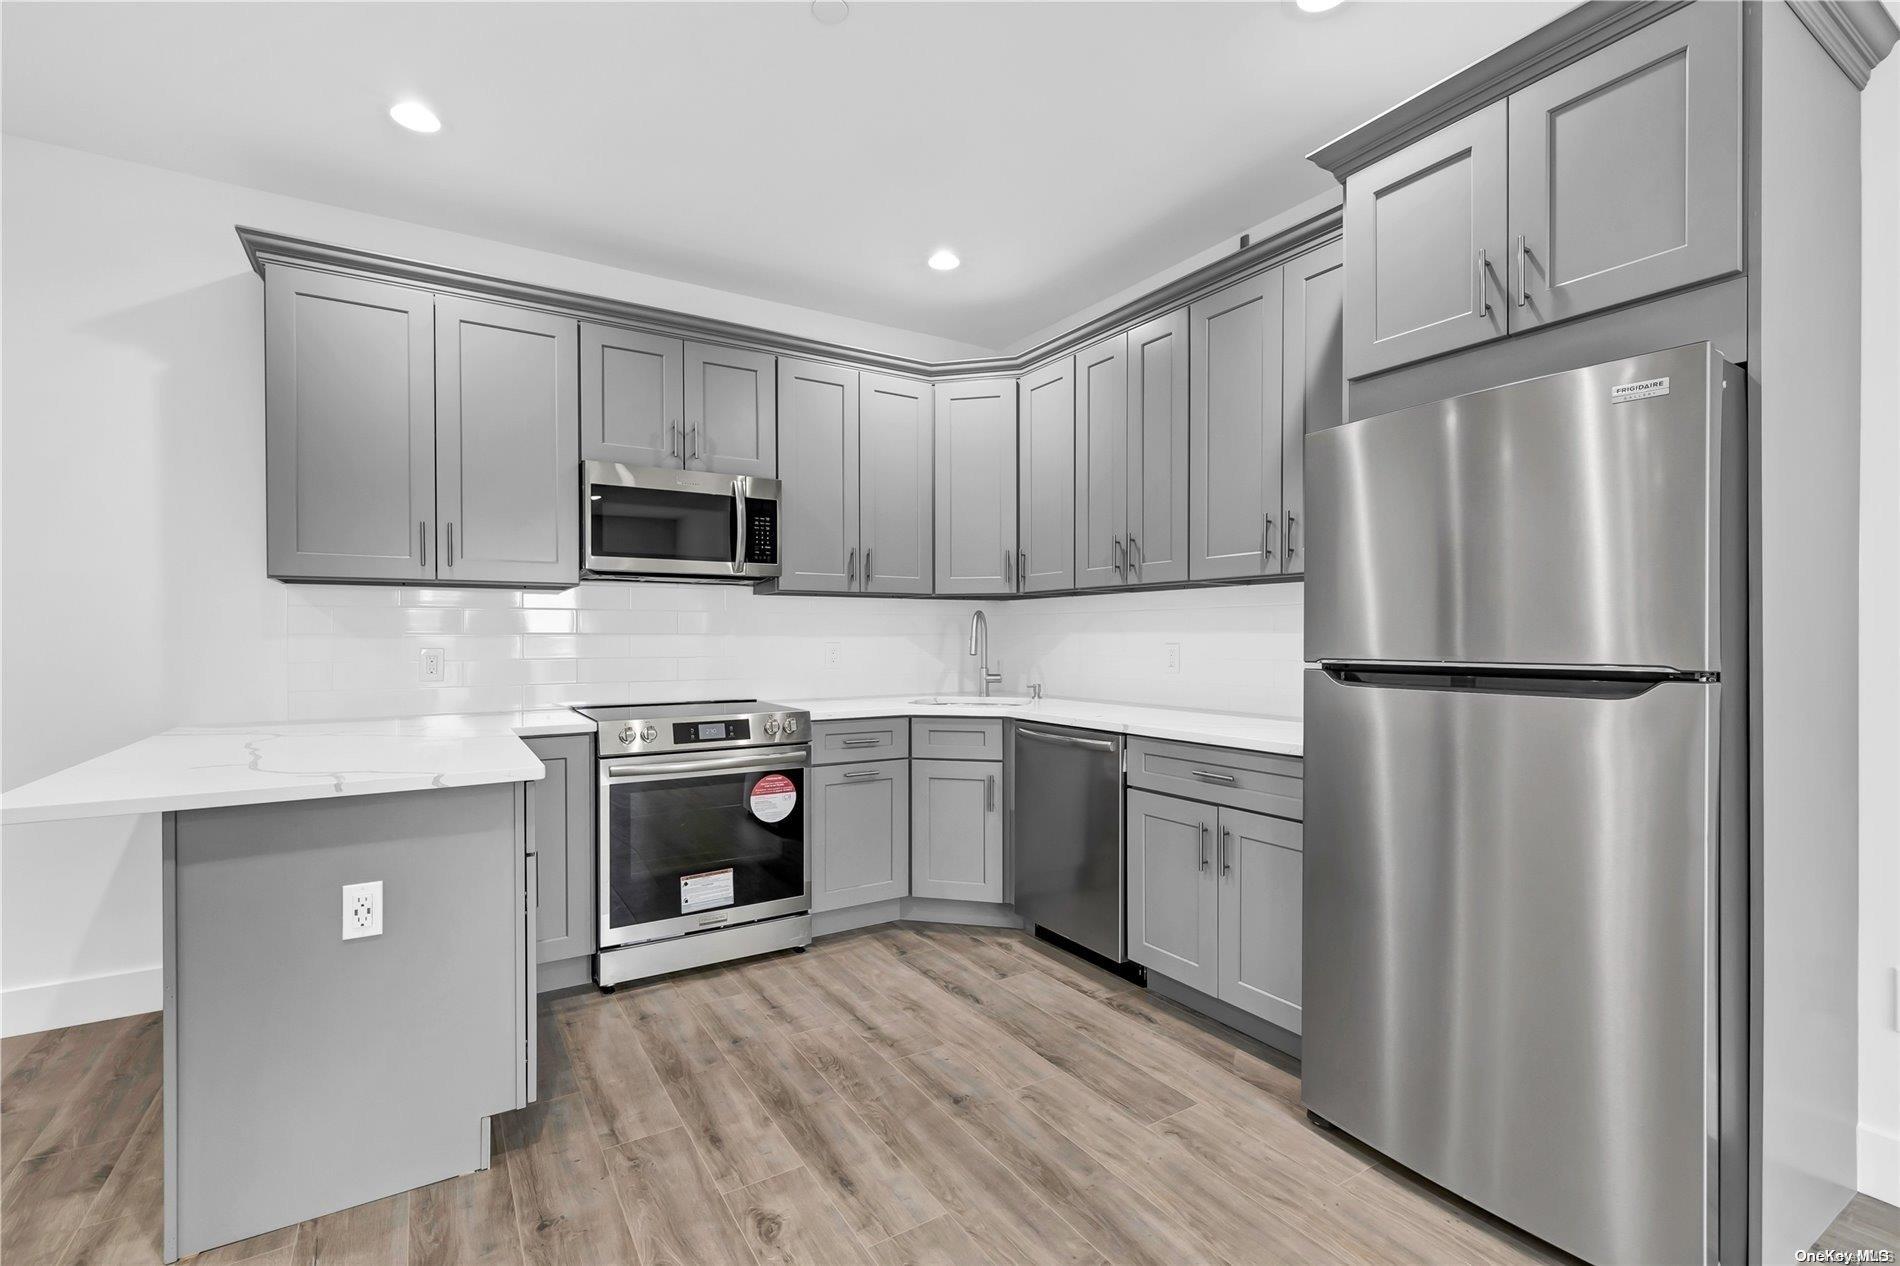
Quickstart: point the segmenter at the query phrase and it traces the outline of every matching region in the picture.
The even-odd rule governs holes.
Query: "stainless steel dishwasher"
[[[1122,802],[1122,735],[1017,721],[1014,726],[1014,803],[1012,835],[1015,861],[1015,904],[1027,922],[1118,963],[1125,961],[1125,887]]]

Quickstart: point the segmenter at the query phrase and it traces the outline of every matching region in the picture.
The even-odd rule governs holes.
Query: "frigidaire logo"
[[[1619,385],[1612,388],[1610,398],[1613,403],[1620,403],[1669,394],[1670,380],[1667,376],[1653,379]]]

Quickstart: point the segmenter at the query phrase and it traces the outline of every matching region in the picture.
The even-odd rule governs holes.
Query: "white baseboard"
[[[1890,1204],[1900,1205],[1900,1135],[1891,1134],[1867,1124],[1860,1124],[1858,1131],[1858,1186],[1860,1191]]]
[[[8,1037],[158,1010],[163,1006],[162,967],[154,967],[53,983],[15,987],[0,992],[0,1036]]]

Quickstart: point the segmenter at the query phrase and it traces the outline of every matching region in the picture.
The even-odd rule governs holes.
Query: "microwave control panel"
[[[777,501],[747,499],[747,537],[745,548],[747,562],[757,564],[774,564],[778,563],[777,544]]]

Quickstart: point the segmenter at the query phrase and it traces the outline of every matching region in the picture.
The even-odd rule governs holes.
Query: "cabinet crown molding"
[[[643,304],[569,291],[411,259],[310,240],[243,225],[234,227],[252,267],[261,277],[269,263],[317,269],[416,286],[421,289],[519,305],[661,334],[929,380],[981,377],[1013,377],[1058,356],[1184,304],[1247,273],[1262,270],[1339,237],[1342,209],[1337,203],[1299,219],[1242,248],[1187,273],[1017,355],[934,362]]]
[[[1900,28],[1893,15],[1880,0],[1788,0],[1790,9],[1858,91],[1865,88],[1873,71],[1900,39]]]

